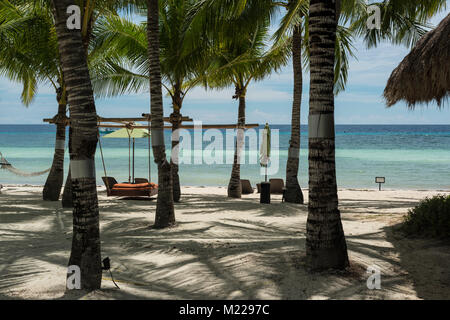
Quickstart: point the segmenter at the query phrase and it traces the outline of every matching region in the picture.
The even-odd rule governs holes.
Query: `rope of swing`
[[[151,126],[150,118],[149,116],[148,125],[148,161],[149,177],[148,181],[151,182],[151,142],[150,138]]]
[[[106,182],[106,186],[109,190],[108,180],[107,177],[107,172],[105,163],[104,158],[102,147],[100,131],[99,132],[99,127],[97,127],[98,140],[99,144],[102,162],[103,169],[105,177]],[[151,149],[150,130],[150,120],[148,123],[149,130],[148,139],[148,155],[149,173],[149,183],[151,180]]]
[[[104,159],[102,147],[99,128],[97,125],[97,128],[98,139],[100,150],[102,162],[105,177],[105,181],[107,189],[109,190],[109,185],[107,173]]]

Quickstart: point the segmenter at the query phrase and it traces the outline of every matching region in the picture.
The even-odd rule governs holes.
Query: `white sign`
[[[376,183],[385,183],[385,177],[376,177],[375,180]]]

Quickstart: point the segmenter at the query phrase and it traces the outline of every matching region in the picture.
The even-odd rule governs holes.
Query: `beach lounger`
[[[241,180],[242,194],[252,194],[254,191],[249,180]]]
[[[147,183],[149,183],[148,179],[144,178],[135,178],[135,180],[134,180],[136,184]]]
[[[283,179],[270,179],[271,189],[271,194],[283,194],[285,189]],[[256,183],[257,189],[257,193],[261,193],[261,185],[259,182],[257,185]]]
[[[284,183],[283,179],[270,179],[271,189],[271,194],[284,194],[285,186],[284,188]],[[260,193],[261,193],[261,184],[259,183],[255,186],[257,186],[257,192]]]
[[[283,179],[275,178],[269,180],[270,184],[270,190],[271,194],[284,194],[284,183]]]
[[[156,195],[158,192],[158,186],[153,183],[142,183],[138,184],[122,183],[117,183],[116,179],[112,177],[102,177],[103,180],[107,188],[107,196],[128,197],[150,197]]]

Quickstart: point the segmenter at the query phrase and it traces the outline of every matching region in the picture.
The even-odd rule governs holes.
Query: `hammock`
[[[50,168],[48,169],[43,171],[37,172],[25,172],[18,169],[11,165],[3,156],[1,152],[0,153],[0,169],[5,169],[11,172],[16,175],[24,177],[28,177],[39,176],[47,173],[52,169]]]

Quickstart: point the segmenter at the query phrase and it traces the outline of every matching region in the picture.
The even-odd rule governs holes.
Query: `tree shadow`
[[[399,230],[400,224],[384,228],[388,241],[391,242],[395,249],[399,254],[400,262],[401,266],[406,270],[411,277],[413,281],[414,288],[419,298],[426,299],[450,299],[450,245],[446,242],[440,240],[420,238],[409,238],[404,236]]]
[[[326,298],[347,299],[376,299],[400,297],[410,294],[403,289],[410,276],[400,269],[405,268],[413,278],[417,278],[410,263],[422,263],[417,273],[427,275],[425,254],[427,246],[421,247],[422,252],[414,262],[408,255],[415,255],[410,246],[402,247],[389,233],[389,228],[366,231],[353,235],[346,236],[352,268],[344,272],[332,272],[312,273],[307,270],[305,260],[306,222],[307,206],[277,202],[270,205],[260,205],[257,198],[246,198],[237,200],[215,195],[186,195],[186,200],[176,205],[180,211],[177,227],[162,230],[150,229],[154,216],[155,202],[130,201],[125,204],[119,199],[99,200],[101,227],[102,257],[110,256],[114,277],[122,290],[115,289],[108,274],[104,274],[102,289],[91,292],[83,291],[64,291],[65,278],[64,273],[70,249],[72,222],[72,216],[59,208],[39,200],[40,194],[30,195],[19,195],[10,197],[20,208],[20,218],[15,217],[17,206],[2,210],[7,216],[9,222],[0,221],[0,299],[13,296],[9,292],[39,278],[43,285],[48,274],[58,268],[61,278],[56,290],[58,299],[318,299]],[[369,263],[379,264],[390,272],[383,275],[383,291],[369,290],[366,285],[367,275],[365,271]],[[368,205],[381,208],[388,206],[404,208],[408,202],[396,201],[386,204],[381,201],[363,200],[372,202]],[[433,298],[432,291],[421,289],[428,284],[418,283],[413,285],[421,298]],[[37,217],[41,217],[46,225],[24,230],[21,225],[35,225]],[[357,204],[343,199],[343,206],[357,210]],[[444,298],[447,291],[438,289],[433,297]],[[36,266],[46,265],[42,270],[36,271]],[[0,206],[7,205],[0,197]],[[448,270],[448,263],[439,263]],[[286,219],[292,223],[286,226]],[[346,217],[350,216],[346,208]],[[395,258],[400,253],[400,260]]]

